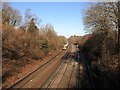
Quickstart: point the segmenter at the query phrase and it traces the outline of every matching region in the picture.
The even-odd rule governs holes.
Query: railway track
[[[66,62],[66,66],[68,62],[65,61],[65,59],[69,57],[71,55],[68,53],[61,59],[63,60],[62,63],[58,69],[50,79],[51,80],[49,80],[44,84],[42,88],[57,88],[58,84],[60,80],[57,79],[57,76],[60,75],[61,69],[65,66],[63,64]],[[63,73],[67,70],[65,68],[62,73]],[[67,51],[70,52],[70,51],[71,50]],[[56,84],[57,84],[57,85],[56,86]]]
[[[80,83],[81,85],[80,80],[80,56],[78,50],[76,53],[76,58],[78,63],[77,70],[77,74],[76,78],[77,76],[76,87],[77,89],[81,88],[81,87]]]
[[[63,62],[63,65],[65,63],[66,65],[66,67],[61,79],[57,87],[58,88],[68,88],[69,87],[69,83],[71,78],[70,79],[71,74],[71,70],[72,71],[70,67],[72,65],[69,65],[72,59],[72,56],[70,56],[68,60],[66,62]],[[65,77],[68,76],[67,78]]]
[[[49,78],[42,86],[41,88],[46,88],[46,89],[50,87],[50,86],[53,82],[55,80],[55,76],[59,74],[57,73],[61,71],[59,71],[62,67],[62,63],[58,68]],[[65,57],[64,55],[61,60],[63,63],[62,59],[63,61],[66,57],[67,59],[67,56],[70,54],[68,53],[70,49],[69,48],[66,52]]]
[[[40,79],[39,77],[40,77],[43,78],[41,77],[45,76],[40,74],[41,72],[46,70],[46,71],[49,69],[45,69],[49,66],[49,68],[52,68],[52,64],[51,66],[52,63],[56,64],[60,64],[59,60],[55,60],[58,59],[60,59],[60,55],[63,56],[64,55],[63,51],[60,51],[59,53],[47,62],[42,65],[32,72],[24,77],[25,78],[22,78],[19,80],[14,84],[8,88],[6,89],[18,88],[16,89],[25,88],[36,88],[36,86],[35,86],[39,81],[37,79],[41,80]],[[47,75],[47,72],[44,72],[44,74],[46,73]],[[34,79],[36,78],[34,77],[38,77],[39,78]],[[36,83],[35,82],[35,81],[38,81]],[[56,67],[57,69],[57,66]],[[32,84],[34,83],[35,84]]]
[[[69,52],[71,53],[69,53],[61,60],[63,60],[61,65],[60,66],[56,71],[49,79],[42,87],[43,88],[49,89],[50,88],[75,88],[76,82],[75,83],[76,79],[76,75],[73,74],[76,74],[72,72],[76,72],[75,67],[75,61],[73,56],[73,52],[72,55],[70,50]]]
[[[86,72],[89,85],[89,88],[93,90],[95,89],[95,85],[92,74],[90,67],[87,61],[87,59],[83,53],[79,52],[79,56],[80,56],[84,64],[85,70]]]
[[[80,74],[80,63],[78,63],[80,59],[79,52],[78,54],[77,49],[74,45],[70,45],[67,50],[63,53],[61,52],[57,54],[59,55],[57,55],[51,59],[47,62],[42,65],[34,71],[28,75],[17,82],[9,88],[7,89],[17,88],[15,89],[30,88],[41,88],[39,89],[46,88],[46,89],[53,88],[80,88],[80,78],[78,78]]]
[[[49,88],[53,82],[54,82],[56,77],[60,71],[61,67],[62,69],[63,60],[62,63],[56,71],[57,72],[54,72],[51,76],[42,86],[42,88]],[[61,59],[64,60],[69,54],[68,53]]]
[[[68,63],[67,61],[65,66],[64,67],[64,62],[62,62],[62,64],[59,68],[57,72],[55,74],[51,81],[51,83],[50,81],[48,87],[44,87],[47,88],[59,88],[57,87],[61,84],[60,83],[64,76],[68,66],[67,62]]]

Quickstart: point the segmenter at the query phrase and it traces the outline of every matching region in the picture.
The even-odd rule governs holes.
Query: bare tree
[[[24,23],[23,27],[24,25],[27,31],[30,26],[32,21],[33,23],[34,21],[34,23],[36,26],[39,25],[39,24],[41,20],[39,20],[39,18],[31,13],[31,9],[26,9],[24,18],[24,22],[23,25]],[[33,20],[33,19],[34,19],[35,20]]]
[[[98,3],[92,6],[87,10],[86,10],[84,19],[84,23],[86,27],[86,30],[92,32],[92,38],[87,40],[84,46],[84,50],[87,49],[87,54],[90,59],[93,60],[93,59],[98,60],[97,62],[99,67],[99,71],[106,75],[107,76],[103,79],[109,78],[109,80],[113,80],[117,82],[114,82],[114,83],[117,86],[118,86],[119,81],[116,80],[120,77],[117,77],[118,71],[117,73],[118,67],[119,62],[116,57],[119,57],[118,52],[119,54],[119,26],[120,28],[119,23],[120,18],[119,11],[120,6],[118,2],[109,2],[105,3],[105,2],[103,3]],[[113,83],[111,81],[109,84]],[[118,43],[117,45],[117,41],[118,39]],[[108,73],[105,73],[106,72]]]
[[[11,10],[10,19],[10,25],[16,26],[20,25],[22,17],[21,15],[20,17],[20,12],[18,10],[14,9]]]
[[[5,24],[5,23],[9,24],[10,19],[10,15],[11,7],[10,8],[9,3],[2,3],[2,13],[1,11],[2,15],[2,23]]]
[[[17,9],[13,9],[9,4],[10,3],[5,2],[3,3],[2,4],[2,13],[1,11],[2,15],[2,23],[4,24],[8,24],[13,26],[17,26],[20,25],[22,17],[21,17],[20,13]]]

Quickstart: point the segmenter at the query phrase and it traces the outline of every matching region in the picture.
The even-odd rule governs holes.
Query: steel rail
[[[70,80],[68,84],[68,89],[70,87],[70,83],[72,79],[73,71],[75,67],[75,60],[73,60],[73,66],[70,76]],[[72,58],[73,58],[73,57],[72,56]]]
[[[89,78],[89,82],[91,86],[90,88],[93,90],[95,89],[95,85],[92,74],[90,67],[84,54],[80,53],[83,61],[85,65],[87,72],[87,74]]]
[[[57,89],[62,81],[62,79],[63,79],[68,67],[70,62],[70,61],[71,60],[67,61],[67,66],[65,70],[59,83],[57,87]],[[72,59],[71,55],[70,58],[71,59]],[[64,62],[63,61],[63,63],[64,63]]]
[[[80,86],[81,88],[80,83],[80,59],[79,52],[76,52],[76,56],[78,57],[76,57],[78,64],[77,71],[77,75],[76,78],[77,76],[76,84],[76,88],[79,90]]]
[[[61,51],[59,53],[50,59],[49,61],[46,62],[30,73],[13,84],[13,85],[12,85],[6,89],[7,90],[8,89],[14,88],[17,84],[19,84],[20,82],[29,77],[32,76],[30,79],[28,80],[28,81],[26,81],[25,85],[27,82],[29,82],[29,80],[31,80],[32,78],[34,78],[35,75],[33,75],[36,72],[41,68],[44,66],[50,63],[50,62],[54,61],[55,58],[63,52]],[[18,88],[20,88],[19,86]],[[32,75],[33,75],[33,76]]]
[[[57,69],[57,71],[55,70],[55,72],[52,75],[50,75],[49,79],[42,86],[43,87],[51,77],[51,76],[53,76],[52,80],[50,80],[49,84],[47,85],[46,89],[48,89],[50,85],[52,85],[52,84],[55,81],[55,78],[58,74],[60,70],[62,68],[62,64],[63,64],[65,58],[68,57],[69,53],[68,52],[70,51],[70,49],[67,49],[65,56],[62,59],[63,60],[62,63]],[[54,76],[53,75],[54,75]]]

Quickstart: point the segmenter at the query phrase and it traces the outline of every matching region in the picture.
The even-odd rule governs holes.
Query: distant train
[[[67,44],[65,44],[63,48],[62,49],[62,50],[66,50],[68,46],[68,41]]]
[[[65,46],[61,49],[64,50],[68,49],[67,48],[67,46]]]

